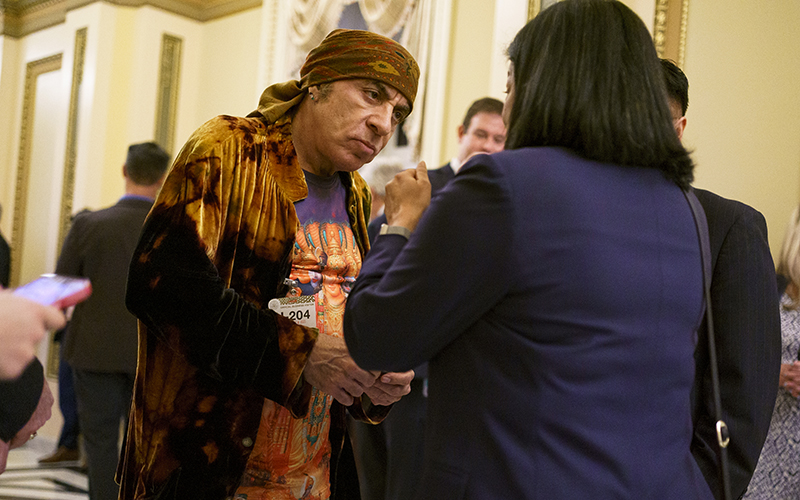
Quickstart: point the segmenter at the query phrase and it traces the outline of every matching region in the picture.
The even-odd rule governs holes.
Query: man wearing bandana
[[[300,72],[301,80],[273,85],[264,91],[257,110],[245,118],[222,116],[212,119],[195,132],[178,155],[148,218],[130,267],[126,305],[139,319],[139,356],[133,404],[123,455],[118,470],[122,499],[298,499],[359,498],[357,480],[344,424],[345,411],[366,422],[380,422],[392,403],[408,392],[413,373],[379,373],[360,370],[349,356],[341,337],[344,302],[368,249],[367,228],[371,200],[368,187],[356,171],[381,151],[400,122],[412,111],[420,70],[409,52],[389,38],[363,31],[336,30],[309,54]],[[307,305],[290,319],[269,309],[286,296]]]

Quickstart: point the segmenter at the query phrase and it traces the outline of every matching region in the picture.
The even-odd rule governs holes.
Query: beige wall
[[[73,209],[99,208],[113,204],[125,191],[121,170],[129,144],[153,139],[162,34],[167,33],[183,39],[175,139],[177,150],[197,127],[215,114],[245,114],[255,108],[260,90],[256,88],[261,15],[259,8],[204,23],[194,21],[150,7],[130,8],[98,2],[68,12],[65,22],[18,39],[0,37],[0,202],[4,206],[0,229],[7,239],[11,239],[26,69],[28,63],[55,54],[62,54],[61,70],[41,76],[38,96],[34,104],[33,150],[31,156],[31,185],[36,197],[30,198],[22,262],[22,282],[54,269],[57,257],[60,196],[65,158],[68,110],[77,29],[87,28],[84,68],[78,108],[77,149]],[[62,420],[58,411],[53,411],[53,417],[39,433],[53,440],[57,439]],[[50,343],[41,343],[39,359],[48,360]]]
[[[35,33],[23,39],[17,40],[3,37],[0,83],[0,135],[0,163],[0,202],[3,206],[2,231],[6,238],[10,238],[12,232],[14,192],[20,140],[21,121],[27,64],[63,52],[62,45],[65,31],[63,25],[52,28],[48,33]],[[62,107],[54,108],[49,119],[60,123]],[[51,146],[56,147],[59,139],[54,137]],[[63,86],[60,93],[63,99]]]
[[[12,206],[13,192],[11,188],[13,184],[12,176],[13,170],[10,166],[15,162],[14,147],[12,140],[14,132],[13,127],[15,120],[18,98],[20,81],[18,76],[20,71],[19,56],[19,41],[4,37],[0,37],[0,108],[2,112],[0,116],[0,141],[0,203],[4,209],[0,223],[0,230],[6,237],[10,237],[12,225]]]
[[[266,74],[277,74],[280,69],[265,63],[264,47],[282,47],[286,43],[272,38],[273,13],[285,11],[286,0],[265,0],[263,7],[202,24],[150,7],[120,7],[100,2],[70,11],[65,23],[19,39],[0,38],[0,201],[4,209],[0,230],[10,238],[26,63],[57,53],[63,53],[62,79],[49,85],[68,101],[76,30],[88,26],[84,79],[80,100],[77,168],[74,208],[97,208],[113,203],[122,193],[121,167],[128,144],[153,139],[158,68],[162,32],[178,36],[184,39],[175,145],[179,148],[195,128],[217,114],[245,114],[255,107]],[[800,46],[796,43],[800,22],[800,2],[789,0],[762,2],[732,2],[724,0],[690,0],[685,68],[691,84],[686,143],[693,151],[698,166],[696,185],[754,206],[767,217],[773,254],[777,254],[787,217],[800,199]],[[456,151],[456,130],[469,103],[487,94],[502,98],[504,74],[501,51],[525,20],[523,14],[509,15],[507,9],[525,10],[527,0],[450,0],[448,37],[449,57],[439,70],[445,82],[443,92],[431,92],[432,102],[443,114],[436,126],[443,140],[436,158],[424,158],[433,168],[447,161]],[[48,117],[54,121],[52,148],[54,184],[50,192],[56,192],[63,169],[67,115],[65,102],[61,102]],[[651,27],[655,0],[625,0]],[[49,272],[56,263],[52,247],[40,272]]]
[[[448,63],[446,99],[444,103],[445,117],[442,127],[443,143],[438,161],[428,167],[436,167],[449,161],[457,152],[457,128],[461,123],[468,106],[476,99],[489,95],[504,101],[507,69],[506,47],[527,21],[529,0],[452,0],[450,47],[450,58]],[[642,17],[648,27],[652,29],[656,0],[622,0]]]
[[[195,128],[217,113],[242,114],[252,110],[262,88],[258,81],[259,66],[264,66],[260,49],[265,23],[263,9],[255,9],[203,24],[150,7],[125,8],[99,2],[70,12],[65,23],[16,40],[4,38],[0,47],[0,104],[4,110],[0,131],[0,200],[6,209],[0,228],[10,236],[25,63],[58,52],[64,53],[62,95],[69,90],[75,30],[89,27],[84,81],[79,116],[79,145],[75,208],[103,206],[113,202],[123,189],[119,170],[128,144],[153,138],[160,36],[165,32],[184,38],[176,145],[181,145]],[[753,205],[764,213],[770,225],[770,242],[774,251],[782,238],[784,222],[800,195],[800,132],[800,48],[795,39],[800,23],[800,3],[790,0],[761,3],[690,0],[685,69],[691,81],[691,102],[686,140],[698,162],[697,185]],[[477,97],[491,95],[502,98],[503,64],[501,51],[524,20],[524,15],[507,15],[526,7],[526,0],[452,0],[450,11],[449,58],[445,64],[446,91],[438,104],[445,117],[439,125],[443,144],[437,158],[424,158],[435,167],[449,159],[456,151],[456,129],[468,104]],[[624,0],[652,26],[653,0]],[[63,153],[63,139],[56,138],[57,155]]]
[[[455,154],[457,147],[456,129],[461,122],[470,103],[476,99],[490,94],[491,75],[489,70],[491,66],[493,43],[493,33],[495,2],[483,0],[452,0],[452,11],[450,45],[450,58],[448,66],[444,108],[444,121],[442,130],[443,144],[438,161],[429,166],[433,168],[447,162]]]
[[[800,30],[800,3],[795,0],[778,0],[770,2],[731,2],[724,0],[689,0],[688,26],[684,69],[690,81],[690,102],[685,142],[693,152],[697,165],[695,185],[751,205],[763,213],[767,220],[770,246],[776,259],[790,213],[800,199],[800,45],[796,43]],[[455,153],[457,145],[456,130],[469,103],[477,97],[491,95],[502,99],[502,89],[497,89],[497,52],[509,37],[507,31],[495,25],[495,7],[513,0],[453,0],[450,59],[448,69],[444,121],[442,125],[443,145],[438,165],[448,161]],[[652,31],[655,0],[622,0],[640,15]],[[525,20],[511,19],[516,30]]]
[[[150,7],[124,8],[98,2],[70,12],[66,23],[19,39],[3,39],[1,47],[0,102],[4,110],[0,129],[0,200],[6,209],[0,228],[7,236],[11,234],[12,205],[25,63],[61,51],[64,55],[64,92],[69,90],[75,29],[89,27],[84,86],[81,96],[78,167],[74,208],[100,207],[114,202],[123,189],[119,170],[128,144],[153,138],[160,36],[165,32],[184,38],[179,109],[175,142],[177,148],[198,125],[218,114],[244,114],[252,110],[262,89],[257,72],[264,63],[260,47],[265,24],[263,9],[254,9],[203,24]],[[780,244],[786,218],[799,198],[800,114],[797,106],[800,99],[800,47],[795,43],[800,4],[792,0],[758,3],[725,2],[721,0],[690,0],[685,69],[691,81],[691,102],[686,140],[698,162],[697,185],[750,204],[762,211],[769,221],[772,250]],[[456,151],[456,130],[470,101],[487,94],[503,99],[504,46],[523,23],[526,0],[452,0],[450,11],[449,57],[445,65],[446,91],[438,104],[444,114],[440,125],[442,144],[437,158],[423,158],[435,167],[447,161]],[[650,0],[624,0],[651,25],[654,10]]]
[[[204,24],[203,51],[203,61],[200,65],[197,80],[199,88],[197,117],[201,123],[215,116],[222,114],[244,116],[255,109],[263,87],[258,83],[257,70],[262,63],[257,43],[259,39],[262,19],[260,9],[254,9]],[[230,40],[233,33],[242,40],[249,40],[247,44],[241,43],[232,48]],[[228,78],[218,78],[217,75],[228,75]]]
[[[63,54],[62,78],[58,89],[62,106],[50,118],[57,123],[53,144],[56,149],[51,169],[59,187],[64,163],[67,108],[72,80],[75,34],[78,29],[88,28],[82,86],[79,100],[75,191],[73,205],[75,211],[84,208],[98,208],[112,204],[123,194],[124,186],[121,170],[128,144],[154,139],[158,76],[162,34],[166,33],[183,39],[175,139],[176,150],[200,124],[218,114],[245,114],[255,108],[261,90],[256,85],[261,16],[258,8],[205,23],[190,20],[152,7],[130,8],[96,2],[85,7],[69,11],[65,23],[16,39],[2,37],[0,48],[0,105],[3,111],[0,126],[0,198],[4,211],[0,227],[7,238],[11,238],[14,194],[26,63],[57,53]],[[51,271],[56,261],[52,258],[47,267],[39,272]],[[253,40],[252,45],[243,44],[241,40]],[[242,50],[243,46],[252,46],[254,50]]]
[[[767,2],[731,2],[724,0],[691,0],[689,11],[685,70],[690,82],[690,101],[685,142],[693,150],[697,166],[696,185],[744,202],[761,211],[767,219],[771,249],[776,260],[790,212],[798,202],[800,185],[800,45],[796,42],[800,31],[800,3],[795,0],[779,0]]]

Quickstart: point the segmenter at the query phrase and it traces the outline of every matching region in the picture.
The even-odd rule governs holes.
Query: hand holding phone
[[[60,309],[65,309],[87,299],[92,292],[90,279],[52,274],[45,274],[36,279],[15,289],[13,293],[45,305],[50,305]]]
[[[20,375],[36,355],[38,344],[46,335],[49,330],[63,328],[66,322],[63,312],[54,307],[44,305],[7,290],[0,290],[0,347],[0,380],[7,380],[14,379]]]

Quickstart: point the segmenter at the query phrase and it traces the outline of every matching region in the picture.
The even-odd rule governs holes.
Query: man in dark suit
[[[137,323],[133,315],[125,307],[125,296],[128,267],[139,237],[144,220],[163,181],[170,156],[154,142],[130,145],[122,171],[125,179],[125,195],[113,206],[101,210],[78,213],[65,239],[55,273],[87,277],[92,281],[93,293],[90,298],[76,307],[66,331],[64,358],[73,368],[80,427],[83,433],[88,468],[90,500],[116,499],[120,490],[114,479],[119,452],[118,443],[120,421],[126,419],[129,411],[137,360]]]
[[[694,189],[707,217],[712,258],[711,296],[723,417],[729,428],[731,440],[728,449],[732,496],[739,499],[744,493],[754,471],[768,430],[778,388],[781,354],[779,304],[774,267],[767,240],[767,227],[763,214],[740,202],[723,198],[709,191]],[[692,398],[694,429],[692,452],[716,498],[722,498],[716,450],[715,416],[710,375],[706,322],[702,323],[695,355],[696,372]],[[688,79],[678,67],[669,61],[662,59],[675,129],[681,139],[686,125],[685,113],[688,106]]]
[[[381,424],[371,425],[357,422],[353,424],[362,496],[362,500],[405,500],[413,497],[422,473],[422,461],[427,395],[425,388],[427,381],[427,363],[415,369],[415,377],[411,385],[411,392],[394,405],[392,411]],[[487,96],[473,102],[468,109],[463,121],[457,128],[458,140],[458,153],[452,160],[438,169],[430,170],[428,174],[432,196],[442,189],[453,179],[463,163],[474,154],[499,152],[504,149],[506,129],[502,119],[503,102]],[[387,217],[382,213],[368,225],[369,238],[373,243]]]

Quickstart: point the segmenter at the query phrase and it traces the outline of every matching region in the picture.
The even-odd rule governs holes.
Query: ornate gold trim
[[[60,342],[55,340],[55,335],[56,331],[51,331],[48,335],[48,344],[47,357],[44,363],[43,363],[47,377],[57,379],[59,370],[60,360]]]
[[[276,80],[275,59],[276,55],[278,24],[280,16],[279,9],[279,0],[264,0],[263,9],[271,8],[270,15],[271,25],[268,31],[268,37],[265,45],[262,50],[262,54],[268,54],[269,56],[265,58],[266,61],[264,73],[258,77],[265,78],[265,82],[260,82],[265,86]]]
[[[29,176],[30,176],[30,162],[35,110],[37,79],[41,74],[61,69],[62,59],[62,53],[27,63],[26,71],[20,137],[15,193],[11,247],[10,286],[13,287],[19,284],[21,269],[21,258],[24,241],[25,217],[27,209]]]
[[[168,152],[172,155],[175,131],[181,59],[182,38],[163,33],[161,50],[159,79],[156,111],[155,136],[155,141]]]
[[[560,1],[561,0],[529,0],[528,5],[528,22],[537,15],[544,9]]]
[[[147,5],[198,21],[205,22],[261,6],[263,0],[4,0],[0,0],[0,34],[18,38],[64,22],[67,12],[100,1],[118,6],[133,7],[141,7]]]
[[[85,57],[88,28],[84,27],[76,31],[71,90],[68,119],[66,151],[64,165],[59,226],[59,236],[57,242],[57,254],[60,254],[61,246],[65,238],[70,226],[73,205],[77,149],[78,109]]]
[[[540,12],[541,8],[541,0],[528,0],[528,20],[532,19]]]
[[[656,0],[653,36],[657,52],[660,57],[673,60],[682,68],[684,64],[687,34],[689,0]]]
[[[656,0],[655,7],[655,11],[653,35],[656,50],[659,57],[663,57],[666,37],[666,25],[668,4],[668,0]]]
[[[681,13],[679,45],[678,52],[678,64],[683,68],[685,61],[685,56],[688,26],[688,18],[689,0],[683,0],[682,3]]]

